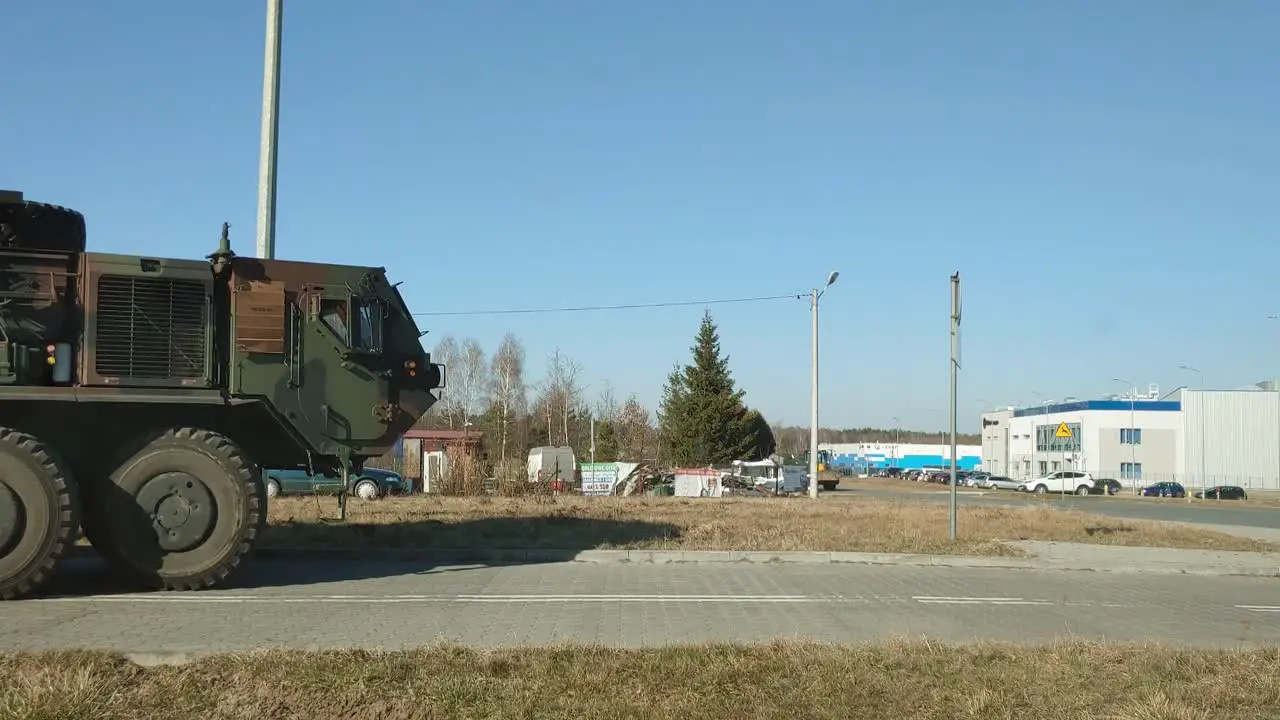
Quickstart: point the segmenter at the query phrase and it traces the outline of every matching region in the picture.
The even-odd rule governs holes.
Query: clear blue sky
[[[1280,376],[1280,301],[1275,273],[1280,263],[1280,3],[1272,1],[910,2],[711,0],[449,2],[290,0],[286,5],[278,194],[278,257],[388,266],[417,312],[708,299],[804,291],[836,268],[843,274],[823,303],[823,424],[946,427],[948,275],[958,269],[966,282],[960,427],[974,430],[979,406],[1115,391],[1114,375],[1167,388],[1197,379],[1177,366],[1196,365],[1211,385],[1230,386]],[[231,221],[235,249],[253,254],[265,3],[10,0],[4,12],[0,185],[86,212],[93,249],[197,257],[214,249],[221,221]],[[584,364],[584,381],[655,405],[667,370],[687,357],[702,307],[587,314],[425,318],[432,335],[476,336],[490,350],[508,329],[525,339],[534,376],[555,345]],[[804,301],[713,307],[737,380],[771,421],[808,422],[809,318]]]

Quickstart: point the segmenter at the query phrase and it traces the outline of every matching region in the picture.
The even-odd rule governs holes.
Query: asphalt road
[[[113,594],[94,559],[71,563],[51,596],[5,603],[0,614],[0,651],[81,648],[115,650],[151,658],[270,647],[395,649],[449,641],[478,647],[511,647],[567,641],[625,647],[708,641],[756,642],[791,637],[843,642],[927,637],[952,643],[973,640],[1043,641],[1069,634],[1118,641],[1158,640],[1201,647],[1280,643],[1280,582],[1266,578],[1117,575],[1071,572],[870,566],[748,565],[717,566],[566,564],[440,567],[387,562],[255,562],[234,588],[196,593]]]
[[[982,491],[966,488],[957,490],[958,503],[977,504],[1024,505],[1030,502],[1043,502],[1054,507],[1077,510],[1128,519],[1271,528],[1280,528],[1280,508],[1231,506],[1231,501],[1211,504],[1201,501],[1188,502],[1184,499],[1155,499],[1147,500],[1127,499],[1120,496],[1091,496],[1053,495],[1040,499],[1030,499],[1013,491]],[[852,489],[842,488],[829,495],[832,497],[889,497],[927,502],[948,502],[949,488],[940,484],[934,493],[872,489]]]

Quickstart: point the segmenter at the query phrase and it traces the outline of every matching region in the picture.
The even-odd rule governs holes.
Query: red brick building
[[[469,455],[473,457],[484,458],[486,454],[483,433],[475,430],[431,430],[411,429],[404,434],[402,442],[401,473],[407,479],[412,479],[414,488],[420,490],[424,485],[424,462],[427,466],[428,474],[438,477],[443,468],[442,456],[453,458]]]

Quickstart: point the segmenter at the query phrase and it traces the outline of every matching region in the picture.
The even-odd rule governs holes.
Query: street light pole
[[[1136,474],[1136,448],[1134,432],[1136,428],[1135,411],[1135,405],[1137,390],[1136,384],[1129,381],[1118,378],[1114,378],[1111,380],[1122,384],[1131,389],[1130,394],[1130,419],[1129,436],[1131,452],[1131,475]],[[1131,477],[1130,480],[1136,480],[1136,477]],[[1136,482],[1135,484],[1135,493],[1136,491]]]
[[[279,69],[281,54],[281,44],[283,0],[267,0],[267,17],[263,85],[258,193],[257,242],[257,258],[272,259],[275,255],[276,166],[277,156],[279,91],[280,83]]]
[[[1201,469],[1200,484],[1202,489],[1207,489],[1206,450],[1206,445],[1204,421],[1205,412],[1203,391],[1206,389],[1203,373],[1199,370],[1193,367],[1186,365],[1181,365],[1180,369],[1196,373],[1200,381],[1202,395],[1201,400],[1198,404],[1198,411],[1200,416],[1199,420],[1200,471]],[[1182,409],[1185,413],[1185,402]]]
[[[893,461],[892,465],[897,468],[899,464],[898,454],[899,452],[899,431],[901,423],[901,418],[898,416],[894,416],[893,419],[895,423],[894,432],[894,440]]]
[[[818,306],[820,297],[836,280],[839,275],[838,271],[832,271],[822,289],[814,288],[811,293],[811,415],[810,419],[811,429],[809,461],[809,497],[815,500],[818,496],[818,443],[819,421],[819,339]]]
[[[957,436],[956,432],[957,410],[957,373],[959,366],[959,329],[961,318],[961,296],[960,275],[958,271],[950,277],[951,290],[950,331],[951,355],[950,360],[950,504],[949,533],[950,540],[954,542],[957,538]]]

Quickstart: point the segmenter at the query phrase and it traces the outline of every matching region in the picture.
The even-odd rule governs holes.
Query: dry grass
[[[349,504],[347,525],[323,522],[336,516],[336,501],[311,498],[278,498],[270,504],[270,527],[263,540],[266,547],[504,548],[819,551],[853,551],[990,555],[1018,555],[1000,540],[1054,540],[1118,545],[1263,551],[1276,550],[1272,544],[1179,525],[1123,520],[1045,507],[960,506],[958,522],[963,540],[953,546],[948,539],[948,510],[944,504],[862,498],[859,502],[812,502],[805,498],[742,499],[531,497],[443,497],[422,495]]]
[[[961,646],[899,642],[858,647],[785,643],[757,646],[702,646],[630,651],[566,647],[487,652],[448,648],[385,654],[355,651],[326,653],[270,652],[209,658],[190,665],[141,668],[117,657],[82,652],[0,657],[0,718],[319,718],[370,719],[487,717],[591,719],[638,718],[698,720],[760,718],[994,718],[1154,720],[1239,720],[1276,717],[1280,703],[1280,649],[1205,651],[1069,642],[1037,647],[988,644]]]

